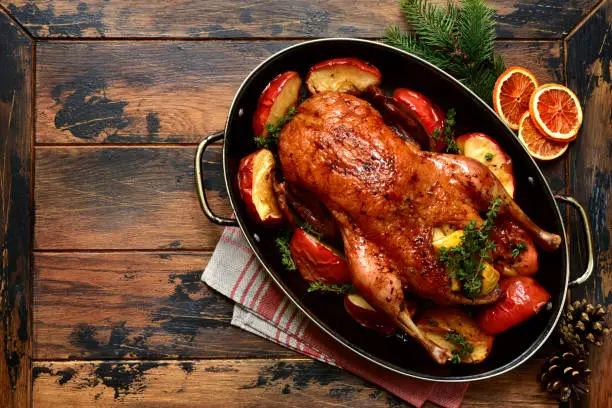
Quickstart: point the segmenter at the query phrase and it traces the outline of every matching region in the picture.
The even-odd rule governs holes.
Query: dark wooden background
[[[402,22],[396,0],[379,0],[360,4],[346,0],[245,1],[55,0],[2,0],[0,10],[0,245],[0,403],[0,407],[115,406],[170,407],[213,406],[404,406],[397,398],[350,374],[318,363],[230,326],[232,304],[198,282],[222,229],[207,222],[195,197],[192,162],[196,143],[212,131],[222,129],[230,101],[241,80],[264,58],[294,42],[308,38],[342,36],[378,39],[387,25]],[[534,71],[541,82],[564,82],[577,92],[586,118],[580,135],[563,159],[542,166],[555,191],[575,196],[589,209],[596,245],[596,275],[583,287],[572,291],[572,298],[586,297],[609,307],[612,302],[612,251],[610,247],[612,176],[611,10],[609,0],[489,1],[497,11],[498,49],[509,65],[524,65]],[[464,406],[532,407],[557,405],[539,390],[536,377],[545,351],[509,374],[470,385]],[[610,340],[590,355],[593,371],[592,392],[581,406],[611,407],[612,347]],[[217,149],[209,153],[206,173],[216,211],[229,216]],[[574,275],[581,272],[585,258],[576,220],[569,214]]]

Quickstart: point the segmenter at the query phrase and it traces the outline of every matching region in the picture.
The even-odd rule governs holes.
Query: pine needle
[[[492,92],[496,79],[505,69],[503,58],[494,54],[495,26],[493,10],[489,8],[483,0],[462,0],[460,7],[450,2],[443,8],[430,4],[428,0],[399,0],[401,11],[415,33],[407,33],[396,27],[387,28],[384,39],[385,43],[411,53],[428,61],[452,75],[490,104],[492,103]]]

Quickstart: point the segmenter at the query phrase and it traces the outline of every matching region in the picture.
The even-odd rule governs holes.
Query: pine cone
[[[542,370],[539,376],[539,380],[544,388],[560,402],[568,402],[571,398],[576,397],[580,394],[585,394],[589,392],[588,385],[588,376],[592,373],[590,369],[586,368],[584,357],[570,352],[557,352],[547,359],[543,365]]]
[[[567,306],[561,321],[559,328],[561,345],[567,346],[577,353],[584,353],[587,342],[601,346],[603,337],[609,333],[605,320],[606,310],[602,305],[598,304],[595,307],[584,299],[580,301],[576,300],[572,304]]]

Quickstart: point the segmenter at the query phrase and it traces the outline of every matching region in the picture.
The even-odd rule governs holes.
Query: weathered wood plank
[[[36,362],[34,370],[34,405],[41,408],[61,406],[126,407],[192,407],[195,401],[206,407],[248,406],[253,407],[287,406],[302,407],[342,406],[359,407],[406,407],[410,406],[379,388],[342,370],[313,361],[292,359],[288,360],[232,360],[165,362],[161,361],[131,362],[98,361],[86,362]],[[507,374],[493,379],[472,384],[466,393],[463,407],[479,407],[490,406],[494,402],[496,407],[553,407],[557,404],[539,391],[539,385],[533,380],[542,360],[533,360]]]
[[[34,253],[34,301],[33,310],[35,359],[52,360],[56,359],[195,358],[294,357],[296,353],[231,326],[233,303],[210,289],[200,281],[201,274],[211,255],[200,253],[165,253]]]
[[[30,312],[31,297],[30,278],[31,208],[30,199],[32,124],[32,45],[29,39],[10,19],[4,12],[0,11],[0,102],[0,351],[0,407],[30,407],[31,385],[31,329]]]
[[[590,217],[595,244],[596,262],[595,274],[583,287],[572,290],[572,298],[586,297],[591,301],[604,304],[608,307],[608,324],[612,326],[612,249],[610,245],[610,239],[612,232],[612,131],[612,6],[609,1],[604,1],[592,16],[574,33],[567,40],[568,53],[567,70],[569,87],[575,91],[580,99],[584,113],[584,123],[580,133],[570,152],[570,184],[571,194],[584,204]],[[612,389],[610,379],[612,375],[612,341],[609,337],[602,348],[592,350],[590,360],[593,371],[592,390],[588,400],[583,401],[583,406],[605,406],[612,401]],[[586,259],[585,249],[581,234],[577,234],[581,226],[575,219],[571,226],[572,236],[572,246],[573,270],[575,274],[583,270]]]
[[[266,57],[293,43],[289,42],[50,42],[40,43],[37,48],[37,81],[36,138],[38,143],[133,143],[197,143],[204,136],[224,127],[228,109],[235,92],[247,74]],[[562,80],[564,66],[560,42],[504,42],[497,43],[497,48],[510,64],[525,64],[544,82]]]
[[[382,36],[385,26],[392,24],[403,24],[397,0],[382,0],[358,6],[343,0],[333,0],[278,2],[252,2],[244,0],[229,3],[217,0],[202,2],[177,0],[163,7],[156,3],[144,0],[132,0],[128,5],[118,0],[90,0],[79,2],[64,0],[8,0],[1,3],[36,37],[110,38],[133,37],[167,38],[178,37],[231,38],[302,37],[306,38],[332,36],[377,38]],[[489,4],[497,11],[497,32],[500,37],[511,38],[563,38],[595,5],[597,0],[548,0],[544,2],[491,0]],[[435,3],[443,4],[447,0],[436,0]]]
[[[35,249],[153,249],[162,248],[213,249],[223,229],[210,223],[201,210],[196,196],[193,163],[195,148],[154,148],[88,147],[84,148],[36,148],[35,223]],[[220,148],[211,149],[207,152],[205,170],[211,204],[219,215],[231,216],[231,212],[221,175]]]
[[[251,70],[268,56],[290,44],[285,42],[145,42],[81,42],[77,43],[41,43],[37,48],[37,143],[83,143],[116,142],[126,143],[197,142],[205,136],[224,127],[228,109],[237,88]]]

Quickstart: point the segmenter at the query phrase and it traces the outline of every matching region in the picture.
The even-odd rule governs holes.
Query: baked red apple
[[[368,86],[380,84],[382,79],[380,71],[372,64],[356,58],[339,58],[323,61],[311,67],[306,78],[306,84],[309,91],[313,94],[326,91],[336,91],[354,94],[358,94],[364,91]]]
[[[483,133],[469,133],[458,137],[456,141],[462,154],[468,157],[475,159],[484,164],[491,170],[500,181],[510,196],[514,197],[515,187],[515,180],[512,168],[512,160],[503,150],[495,140]]]
[[[445,307],[437,307],[428,310],[423,313],[416,322],[417,327],[419,328],[425,337],[440,347],[455,353],[460,362],[465,363],[478,363],[483,361],[490,353],[493,345],[494,337],[483,332],[479,327],[475,320],[465,312],[457,308]]]
[[[516,258],[515,266],[511,269],[518,275],[523,276],[527,276],[535,274],[539,270],[538,253],[533,240],[529,237],[524,241],[525,243],[525,248]]]
[[[259,137],[264,137],[268,134],[267,125],[273,125],[286,115],[289,109],[297,105],[299,98],[299,92],[302,82],[297,72],[293,71],[288,71],[277,76],[266,86],[259,98],[253,118],[253,127],[255,135]]]
[[[259,223],[266,225],[277,225],[282,219],[282,213],[279,207],[274,190],[274,182],[275,160],[272,152],[266,149],[261,149],[241,159],[238,171],[238,186],[241,197],[251,217]]]
[[[393,96],[394,103],[402,109],[410,111],[415,114],[430,137],[432,137],[436,129],[441,134],[444,128],[444,124],[446,116],[442,110],[424,95],[412,90],[404,88],[399,88],[394,91]],[[446,145],[441,136],[438,140],[432,140],[432,149],[437,152],[443,151]]]
[[[523,322],[538,313],[546,304],[550,298],[549,293],[532,278],[523,276],[503,279],[501,283],[502,296],[498,302],[484,308],[480,313],[478,317],[478,323],[481,329],[486,333],[490,335],[494,335],[505,331]]]
[[[387,335],[395,332],[396,328],[395,324],[385,314],[378,311],[371,306],[363,296],[356,292],[352,292],[345,295],[344,301],[344,305],[347,312],[357,323],[367,328],[375,330],[383,334]]]
[[[345,284],[350,282],[350,276],[347,262],[342,254],[334,248],[327,245],[302,229],[298,228],[293,235],[290,244],[290,251],[300,273],[305,280],[309,282],[319,281],[326,284]]]

